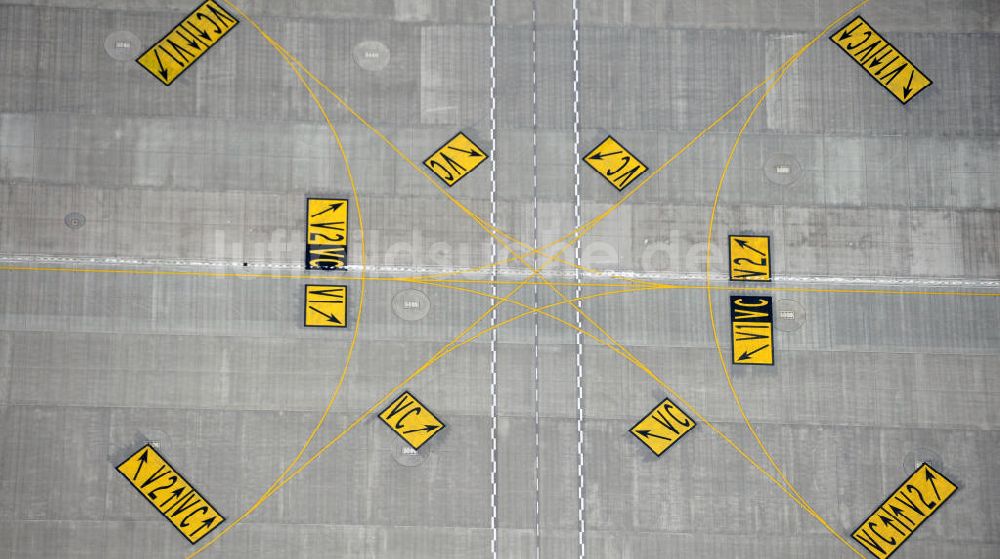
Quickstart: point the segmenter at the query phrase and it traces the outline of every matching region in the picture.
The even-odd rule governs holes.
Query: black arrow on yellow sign
[[[746,241],[742,239],[736,238],[733,240],[741,247],[748,250],[755,252],[763,257],[768,255],[757,249],[752,246]]]
[[[457,147],[448,145],[448,148],[458,152],[466,154],[472,157],[485,157],[485,155],[481,153],[474,149],[468,150],[461,149]]]
[[[588,159],[593,160],[601,160],[605,157],[622,153],[619,149],[618,151],[614,151],[606,153],[597,153],[589,157]]]
[[[325,317],[327,321],[338,325],[344,324],[338,319],[334,315],[325,313],[313,306],[309,306],[309,310],[310,309],[319,314]]]
[[[137,468],[131,479],[134,481],[137,477],[143,466],[148,460],[148,449],[143,451],[143,453],[137,460],[139,463]]]
[[[673,439],[655,434],[648,430],[636,430],[635,432],[647,438],[657,438],[668,441],[670,441]]]
[[[424,431],[431,432],[441,427],[441,425],[436,425],[428,424],[424,426],[426,427],[416,429],[408,430],[401,432],[404,434],[419,432]]]
[[[748,352],[744,351],[739,358],[740,361],[748,359],[758,352],[761,351],[769,346],[769,344],[765,344],[758,348]]]
[[[343,202],[332,202],[327,208],[322,211],[312,215],[309,217],[317,217],[331,211],[335,211],[339,210],[342,205],[343,207]]]

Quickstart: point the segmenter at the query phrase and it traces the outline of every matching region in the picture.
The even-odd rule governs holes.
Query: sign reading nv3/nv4
[[[196,9],[161,39],[136,59],[138,63],[164,84],[168,86],[233,28],[239,23],[235,18],[213,0],[207,0]]]
[[[423,162],[429,169],[450,187],[477,168],[487,157],[479,147],[460,131]]]
[[[731,322],[732,326],[732,364],[751,365],[774,365],[772,332],[773,318],[771,297],[764,297],[742,295],[730,297]]]
[[[307,200],[306,270],[339,270],[346,268],[348,241],[348,201],[344,199],[321,199],[311,198]]]
[[[408,392],[405,392],[379,414],[380,419],[392,430],[409,444],[414,450],[418,449],[440,431],[445,426],[436,416],[412,395]]]
[[[346,327],[346,296],[347,290],[346,286],[316,285],[305,285],[304,327],[336,327],[341,328]]]
[[[695,426],[694,420],[687,415],[668,399],[665,399],[631,428],[630,432],[646,446],[657,456],[661,455],[678,440]]]
[[[646,166],[612,137],[610,135],[584,157],[584,161],[621,192],[647,170]]]
[[[769,236],[730,235],[730,281],[771,281],[771,263],[769,245]]]
[[[142,496],[184,536],[193,545],[220,525],[225,519],[148,443],[123,462],[116,468]]]
[[[932,515],[948,500],[957,489],[953,483],[928,465],[924,463],[891,494],[852,534],[853,538],[860,543],[879,559],[886,559],[891,555]]]
[[[878,34],[862,17],[860,15],[829,38],[849,55],[874,79],[902,103],[905,104],[920,92],[932,84],[931,80],[918,69],[891,44]]]

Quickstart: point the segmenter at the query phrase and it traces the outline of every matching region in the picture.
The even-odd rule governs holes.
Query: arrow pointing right
[[[343,323],[333,315],[325,313],[313,306],[309,306],[308,308],[313,311],[325,317],[327,321],[335,324],[342,325]]]
[[[448,148],[471,156],[472,157],[485,157],[485,155],[474,149],[469,150],[465,150],[454,146],[448,146]]]
[[[403,430],[403,434],[405,434],[423,431],[431,432],[441,427],[440,425],[427,424],[422,428],[415,429],[404,431]]]

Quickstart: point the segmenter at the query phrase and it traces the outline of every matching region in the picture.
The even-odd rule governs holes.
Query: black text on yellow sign
[[[213,0],[208,0],[203,3],[161,39],[136,59],[137,62],[165,85],[170,86],[177,77],[187,69],[234,27],[239,23],[235,18]]]
[[[305,285],[304,327],[334,327],[341,328],[346,327],[346,300],[347,290],[346,286],[316,285]]]
[[[862,17],[859,16],[832,35],[830,39],[849,55],[874,79],[902,103],[906,104],[921,91],[931,85],[932,81],[891,44],[878,34]]]
[[[652,451],[656,456],[660,456],[672,445],[695,426],[694,420],[687,415],[668,399],[664,399],[654,409],[631,428],[630,432]]]
[[[773,324],[772,301],[771,297],[764,297],[740,295],[730,297],[730,303],[732,330],[732,364],[751,365],[774,365],[773,350],[772,328]]]
[[[385,424],[408,443],[414,450],[418,449],[446,426],[409,392],[405,392],[378,415]]]
[[[484,161],[487,157],[482,149],[461,132],[459,132],[424,161],[425,165],[436,175],[450,187],[470,173]]]
[[[610,135],[584,157],[584,161],[620,191],[624,189],[647,170],[646,166],[612,137]]]
[[[926,520],[944,504],[958,488],[950,480],[924,463],[906,480],[855,530],[851,536],[879,559],[886,559],[896,551],[913,533]]]
[[[771,268],[769,236],[730,235],[730,280],[735,281],[771,281]]]
[[[327,199],[307,198],[306,270],[340,270],[346,268],[348,241],[348,199]]]
[[[193,545],[216,528],[226,519],[203,497],[154,449],[148,443],[123,462],[116,468],[142,496],[164,516]]]

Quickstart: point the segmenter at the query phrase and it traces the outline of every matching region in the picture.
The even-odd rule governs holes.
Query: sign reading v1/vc
[[[948,500],[957,489],[953,483],[928,465],[924,463],[895,490],[890,497],[869,516],[852,534],[853,538],[860,543],[879,559],[886,559],[896,551],[914,532],[918,528]]]
[[[905,104],[933,82],[891,44],[878,34],[862,17],[859,16],[829,38],[849,55],[879,83],[901,102]]]
[[[771,281],[771,265],[769,245],[769,237],[764,236],[730,235],[730,281]]]
[[[346,286],[314,285],[305,285],[304,327],[336,327],[341,328],[346,327]]]
[[[772,328],[773,324],[772,301],[771,297],[743,296],[730,296],[731,323],[732,327],[732,364],[763,365],[774,365],[773,350]]]
[[[459,132],[424,161],[425,165],[450,187],[477,168],[486,158],[484,152],[464,134]]]
[[[195,10],[161,39],[135,60],[165,85],[171,85],[177,77],[192,65],[234,27],[239,23],[234,17],[213,0],[207,0]]]
[[[678,440],[695,426],[695,422],[668,399],[664,399],[654,409],[631,428],[630,432],[652,451],[657,456],[661,455]]]
[[[193,545],[220,525],[225,519],[153,448],[147,444],[123,462],[116,468],[142,496],[166,518]]]
[[[584,157],[584,161],[613,185],[619,191],[623,190],[648,169],[641,161],[627,150],[616,140],[609,136],[599,144],[589,154]]]
[[[404,393],[378,415],[386,425],[415,449],[418,449],[440,431],[445,426],[436,416],[412,395],[408,392]]]
[[[347,228],[348,222],[348,201],[344,199],[321,199],[309,198],[307,202],[306,270],[337,270],[346,268],[348,236]]]

